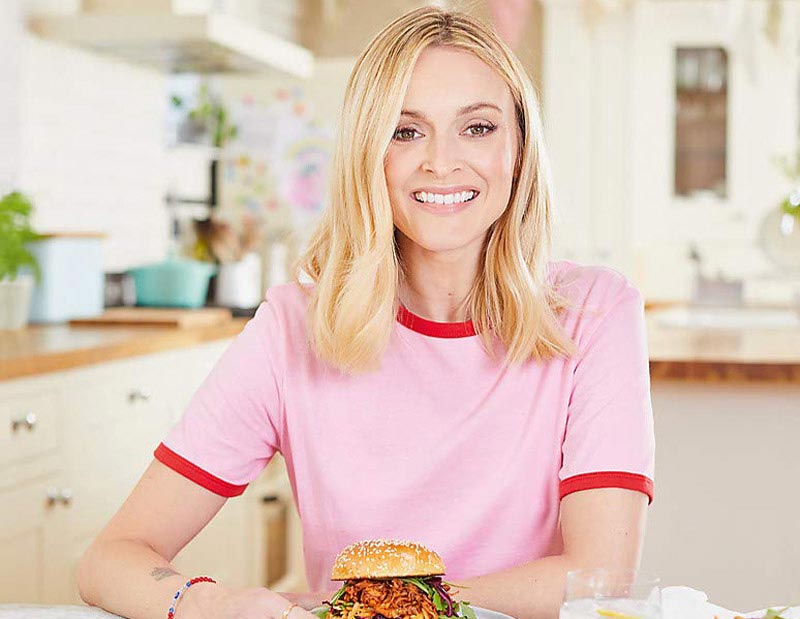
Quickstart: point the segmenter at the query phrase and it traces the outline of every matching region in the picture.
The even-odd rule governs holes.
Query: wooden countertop
[[[235,318],[218,325],[186,328],[139,326],[107,326],[93,327],[87,326],[73,327],[65,324],[53,325],[32,325],[22,330],[0,332],[0,380],[5,380],[56,371],[133,356],[179,348],[236,336],[246,324],[247,318]]]
[[[787,382],[800,384],[800,328],[740,328],[734,329],[710,328],[706,329],[665,326],[659,323],[658,310],[647,311],[647,324],[651,379],[655,380],[674,379],[713,382]]]
[[[713,382],[728,381],[787,382],[800,384],[800,329],[694,329],[662,326],[657,319],[658,310],[647,311],[648,342],[652,380],[697,380]],[[0,332],[0,381],[61,370],[127,357],[194,345],[237,335],[247,322],[247,318],[235,318],[219,325],[192,328],[104,326],[100,327],[57,325],[34,325],[16,332]]]

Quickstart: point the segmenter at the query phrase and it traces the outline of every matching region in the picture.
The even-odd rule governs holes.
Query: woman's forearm
[[[97,541],[89,549],[79,565],[78,584],[81,597],[86,603],[132,619],[164,619],[176,593],[189,578],[178,573],[169,562],[144,543],[128,540]],[[190,619],[202,616],[193,612],[194,608],[203,608],[203,601],[218,585],[199,582],[184,594],[176,613],[176,619]]]
[[[508,569],[453,583],[460,591],[456,598],[469,601],[472,605],[499,611],[520,619],[557,619],[562,599],[567,571],[575,568],[567,555],[559,555],[540,559]]]

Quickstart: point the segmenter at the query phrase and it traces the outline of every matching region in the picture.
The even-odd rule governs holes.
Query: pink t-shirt
[[[351,378],[319,362],[307,344],[306,292],[296,283],[271,288],[256,314],[226,351],[194,396],[183,416],[154,453],[160,461],[218,495],[237,496],[257,477],[277,450],[284,455],[302,523],[307,576],[312,591],[337,587],[329,579],[335,556],[349,543],[367,538],[398,538],[418,541],[437,551],[445,562],[448,578],[456,581],[561,552],[558,524],[560,498],[574,491],[603,487],[620,487],[646,493],[652,501],[654,444],[643,300],[637,289],[615,270],[562,261],[549,264],[549,276],[576,306],[562,316],[562,324],[580,350],[574,358],[504,367],[486,354],[470,323],[435,323],[401,310],[380,370]]]

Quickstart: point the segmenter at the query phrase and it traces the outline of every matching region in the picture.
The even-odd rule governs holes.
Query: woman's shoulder
[[[559,260],[548,263],[548,272],[549,280],[555,291],[567,300],[568,313],[576,315],[586,315],[598,318],[606,314],[623,301],[639,304],[643,302],[641,293],[632,281],[621,272],[608,266],[583,264],[568,260]]]
[[[273,307],[276,312],[283,314],[295,315],[299,312],[304,314],[309,302],[312,285],[295,282],[285,283],[286,284],[274,285],[267,289],[264,300],[267,304]]]
[[[273,339],[277,336],[292,338],[304,332],[309,299],[308,286],[293,282],[274,286],[267,289],[263,299],[250,322],[256,332]]]

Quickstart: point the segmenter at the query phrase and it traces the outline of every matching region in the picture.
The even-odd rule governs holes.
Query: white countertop
[[[663,619],[732,619],[740,613],[747,617],[763,617],[765,611],[742,612],[729,610],[710,603],[705,593],[685,586],[670,586],[662,588],[662,605]],[[78,606],[0,604],[0,619],[123,619],[116,615],[111,614],[94,607]],[[800,619],[800,605],[787,610],[780,615],[788,619]],[[775,605],[774,608],[781,609],[781,605]]]
[[[118,615],[111,614],[95,607],[72,605],[42,605],[10,604],[0,604],[0,619],[120,619]]]

